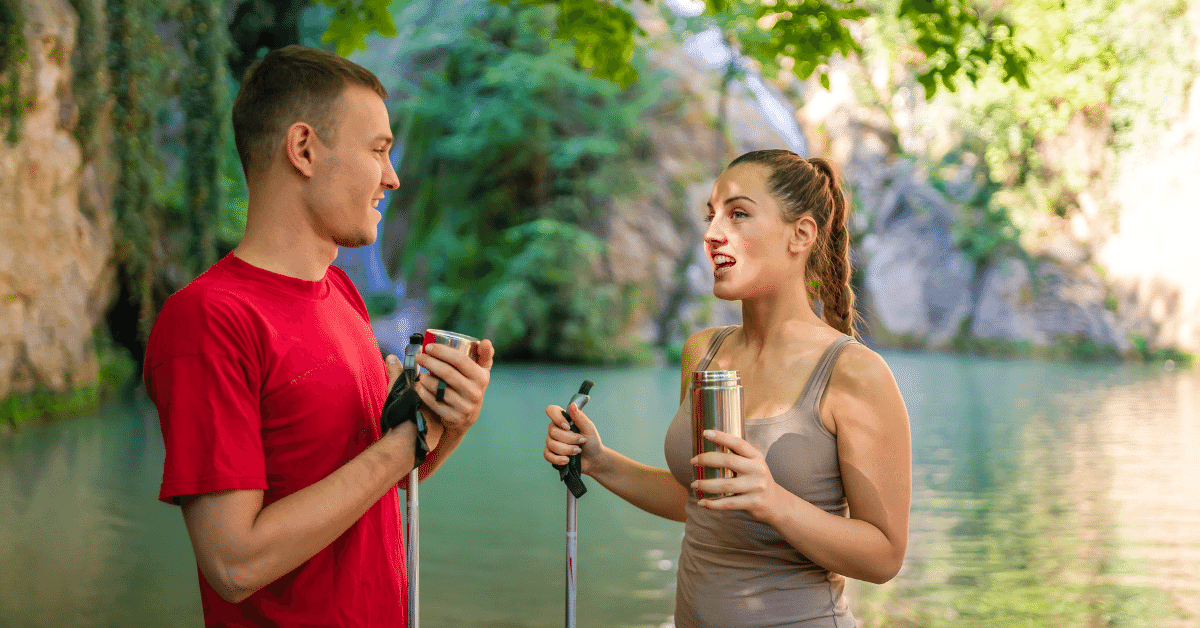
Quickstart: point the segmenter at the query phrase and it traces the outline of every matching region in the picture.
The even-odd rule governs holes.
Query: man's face
[[[377,238],[377,225],[382,216],[378,205],[387,189],[397,189],[399,181],[388,157],[393,141],[386,105],[377,93],[367,87],[351,86],[344,91],[335,109],[336,137],[329,143],[317,136],[322,148],[315,175],[310,181],[310,219],[318,233],[342,247],[355,247],[371,244]]]

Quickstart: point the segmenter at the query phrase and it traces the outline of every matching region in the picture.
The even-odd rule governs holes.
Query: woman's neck
[[[786,290],[742,300],[742,333],[748,349],[752,351],[761,351],[764,347],[772,345],[781,346],[778,341],[795,334],[798,330],[826,325],[813,310],[805,289],[802,283],[799,289]]]

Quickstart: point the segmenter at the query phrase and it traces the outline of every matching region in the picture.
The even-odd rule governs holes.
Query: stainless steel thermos
[[[711,429],[725,432],[740,438],[744,438],[743,427],[744,405],[743,392],[738,371],[725,370],[721,371],[693,371],[691,390],[693,438],[693,456],[706,452],[727,450],[704,438],[703,431]],[[697,480],[735,477],[729,469],[697,466],[694,471]],[[698,498],[705,498],[704,492],[697,491]]]

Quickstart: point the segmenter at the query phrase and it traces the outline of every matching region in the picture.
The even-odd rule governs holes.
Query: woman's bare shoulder
[[[870,407],[877,412],[886,409],[903,409],[904,405],[892,371],[881,355],[863,344],[853,343],[846,347],[835,364],[831,375],[827,394],[835,416],[840,414],[839,409],[855,414]]]

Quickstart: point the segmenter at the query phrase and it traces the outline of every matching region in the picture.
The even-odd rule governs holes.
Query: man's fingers
[[[463,353],[441,345],[432,344],[427,347],[429,354],[418,354],[417,359],[419,366],[424,367],[433,377],[430,382],[422,382],[431,393],[436,394],[438,380],[445,381],[448,389],[458,391],[465,397],[474,397],[480,391],[474,380],[478,379],[480,384],[486,387],[489,373],[472,362]],[[443,361],[442,356],[448,357]]]
[[[493,365],[493,360],[495,352],[494,348],[489,339],[484,339],[479,342],[477,352],[476,363],[481,367],[485,369],[491,369]]]

